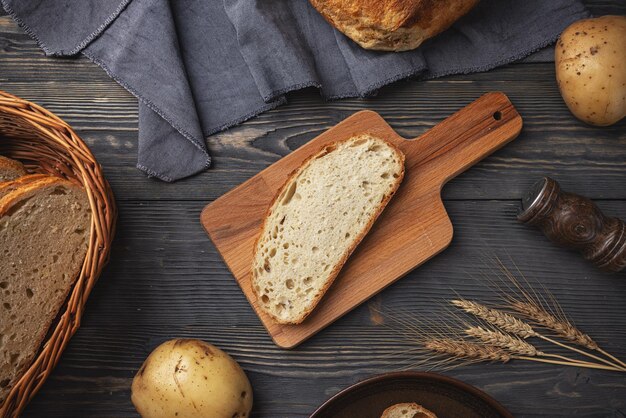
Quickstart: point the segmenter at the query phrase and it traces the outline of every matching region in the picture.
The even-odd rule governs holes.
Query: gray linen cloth
[[[317,87],[325,99],[368,96],[385,84],[408,77],[432,78],[452,74],[483,71],[520,59],[552,43],[566,26],[589,15],[579,0],[484,0],[450,29],[414,51],[399,53],[366,51],[329,25],[306,0],[0,0],[6,10],[39,44],[47,55],[69,56],[81,53],[100,66],[113,78],[139,99],[139,126],[138,169],[166,181],[174,181],[206,169],[211,163],[204,138],[286,102],[285,93],[310,86]]]

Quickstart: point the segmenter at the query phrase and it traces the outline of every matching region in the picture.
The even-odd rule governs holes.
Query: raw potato
[[[572,24],[562,33],[555,50],[556,75],[559,87],[564,100],[572,113],[581,120],[592,125],[607,126],[614,124],[626,116],[626,16],[612,16],[608,15],[597,18],[581,20]]]
[[[152,352],[138,371],[132,383],[132,403],[143,418],[168,418],[172,417],[189,418],[244,418],[249,416],[252,405],[252,389],[245,374],[238,364],[228,355],[214,346],[203,341],[192,339],[175,339],[163,343]]]

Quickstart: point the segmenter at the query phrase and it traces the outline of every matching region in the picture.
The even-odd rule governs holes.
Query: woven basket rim
[[[78,329],[87,300],[104,266],[108,261],[116,223],[117,211],[112,191],[103,174],[102,169],[85,143],[66,122],[41,106],[0,90],[0,154],[26,161],[37,171],[59,176],[79,183],[84,186],[88,196],[92,214],[90,235],[87,253],[80,272],[71,289],[68,298],[59,311],[58,319],[52,324],[34,360],[12,388],[0,408],[0,417],[17,417],[43,384],[58,362],[70,339]]]

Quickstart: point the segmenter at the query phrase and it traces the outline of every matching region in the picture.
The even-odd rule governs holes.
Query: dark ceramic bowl
[[[513,418],[512,414],[487,394],[474,387],[455,379],[434,373],[408,372],[397,372],[377,376],[360,382],[341,391],[326,402],[313,413],[310,418],[379,418],[384,410],[393,404],[407,402],[415,402],[434,412],[438,418]]]

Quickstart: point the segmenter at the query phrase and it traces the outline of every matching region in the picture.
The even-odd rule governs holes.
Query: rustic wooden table
[[[289,94],[289,103],[207,140],[215,167],[197,176],[171,185],[147,178],[134,168],[137,150],[137,100],[86,59],[47,59],[36,45],[8,16],[0,16],[0,88],[43,105],[70,123],[88,144],[101,163],[116,195],[120,214],[112,258],[93,293],[81,327],[51,377],[25,412],[25,417],[118,417],[137,416],[130,401],[130,381],[146,356],[158,344],[172,337],[194,337],[210,341],[233,355],[245,369],[255,390],[254,417],[306,417],[322,402],[346,386],[370,376],[398,369],[402,364],[393,354],[405,347],[402,336],[378,323],[369,306],[402,308],[426,316],[440,300],[459,294],[488,300],[493,296],[474,278],[486,267],[481,254],[510,255],[533,283],[542,283],[553,292],[578,326],[603,343],[613,353],[626,358],[626,273],[610,275],[598,272],[574,253],[555,247],[538,232],[514,221],[522,193],[539,177],[549,174],[560,181],[564,189],[591,197],[608,214],[626,219],[626,121],[605,129],[590,128],[570,116],[556,88],[553,64],[518,64],[483,73],[419,82],[407,81],[382,89],[376,98],[325,103],[314,90]],[[526,122],[519,139],[449,183],[442,194],[455,228],[455,239],[447,250],[298,348],[289,352],[275,347],[198,222],[200,210],[211,201],[359,109],[378,110],[401,135],[413,138],[484,93],[495,90],[507,93]],[[507,365],[475,365],[445,372],[485,390],[519,417],[626,417],[626,378],[616,373],[515,362]],[[625,1],[592,0],[587,3],[595,14],[626,14]]]

